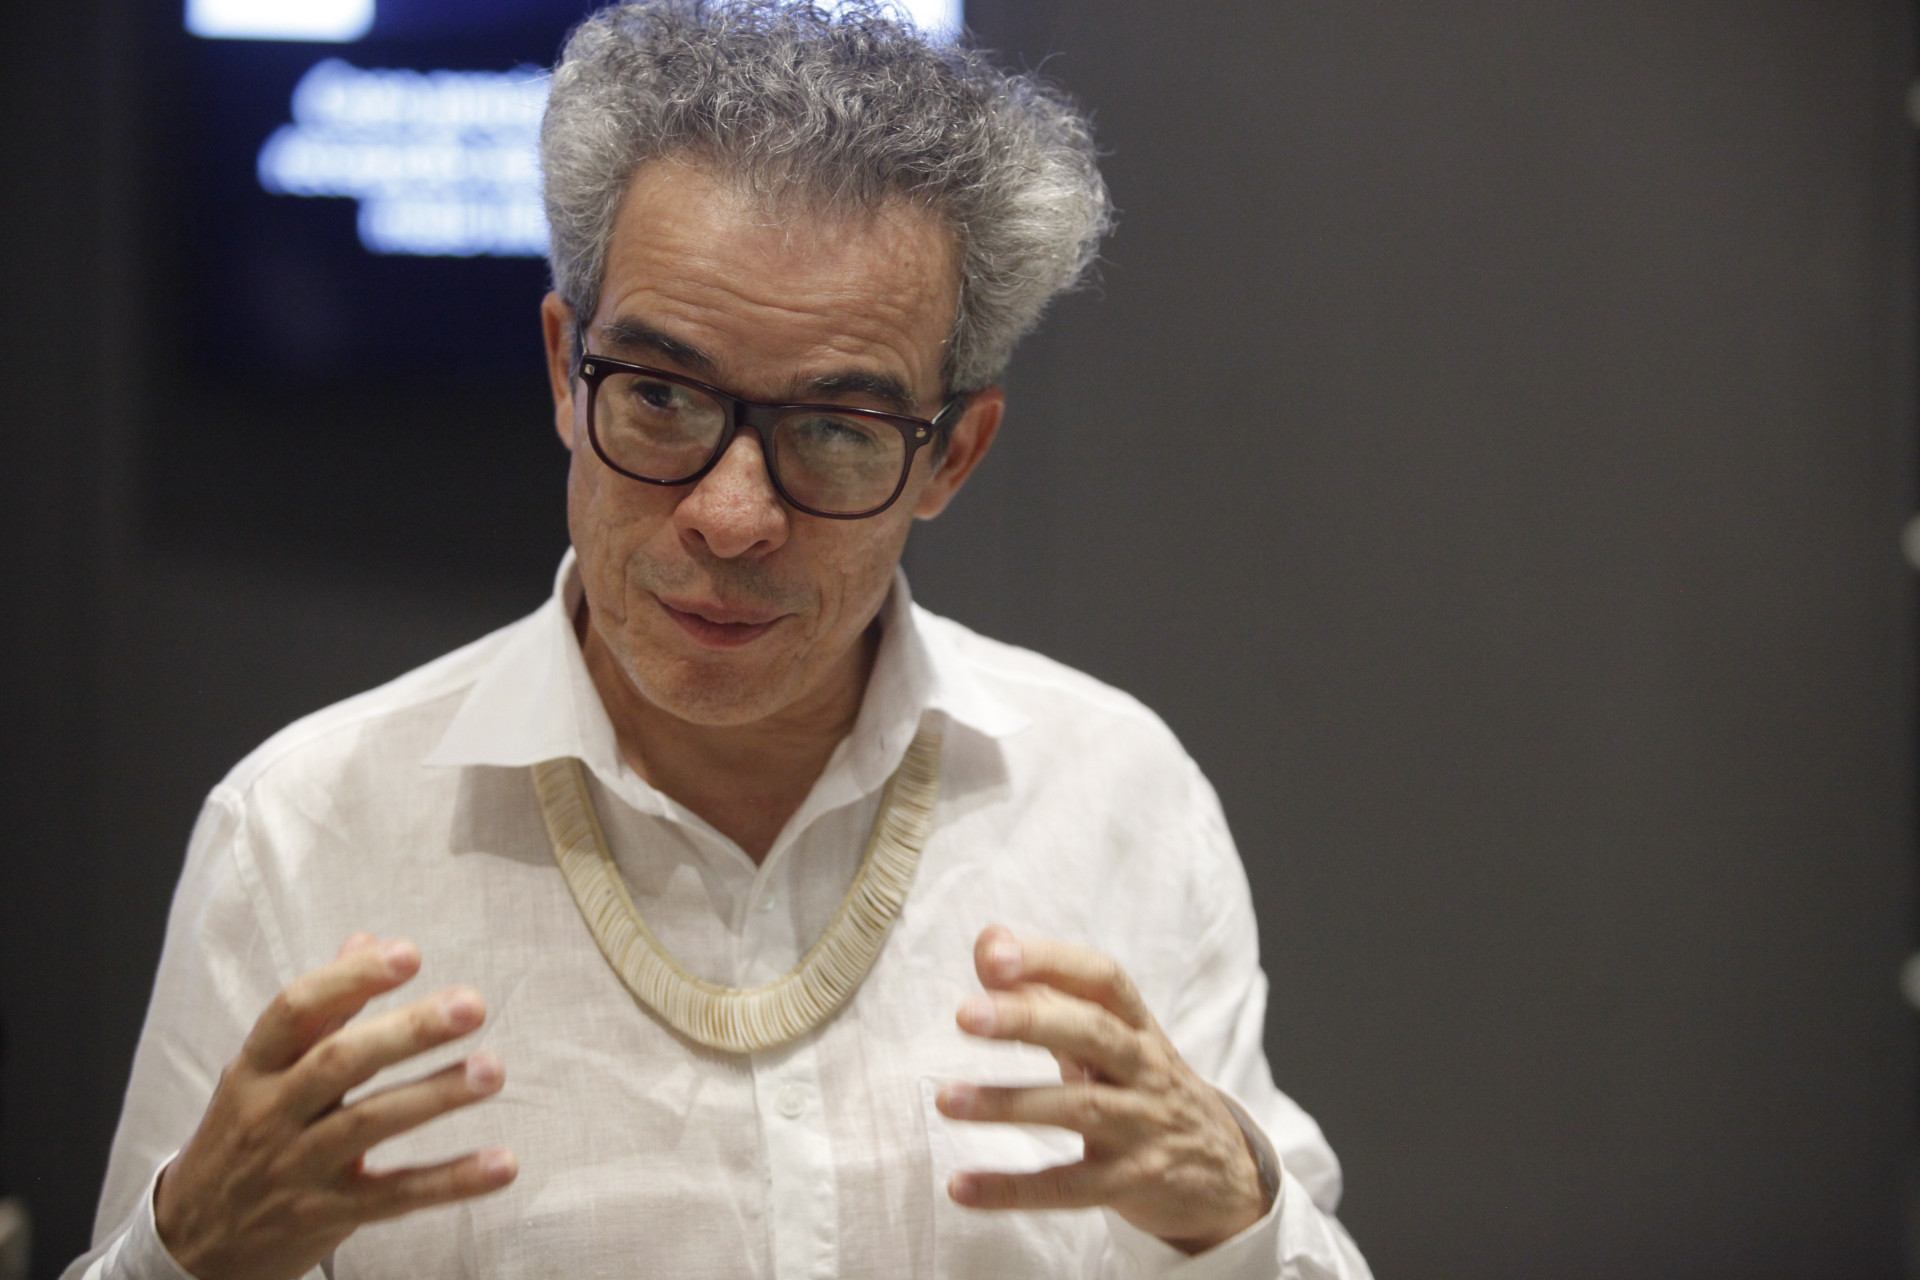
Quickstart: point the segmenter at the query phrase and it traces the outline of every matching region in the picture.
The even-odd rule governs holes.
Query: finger
[[[1018,938],[1006,926],[995,923],[985,928],[975,941],[974,956],[977,974],[982,984],[990,989],[1012,989],[1020,985],[1023,968],[1023,949]]]
[[[472,1032],[485,1021],[485,1005],[479,993],[468,987],[455,987],[342,1028],[318,1044],[288,1072],[286,1102],[290,1111],[304,1120],[335,1106],[348,1091],[372,1078],[378,1071]]]
[[[935,1099],[940,1111],[951,1118],[976,1122],[1045,1125],[1075,1131],[1101,1147],[1123,1146],[1144,1136],[1151,1128],[1148,1103],[1138,1094],[1111,1086],[1095,1084],[1025,1087],[978,1086],[957,1081],[944,1086]]]
[[[359,1175],[356,1188],[357,1216],[361,1222],[392,1218],[433,1206],[486,1194],[509,1184],[517,1175],[517,1161],[510,1151],[496,1148],[478,1152],[433,1166],[415,1167]]]
[[[404,983],[417,972],[420,962],[419,950],[406,940],[393,940],[379,946],[346,949],[333,961],[295,979],[277,995],[250,1032],[241,1055],[247,1064],[261,1071],[280,1071],[293,1064],[335,1026],[356,1015],[370,999]]]
[[[1003,926],[991,925],[976,939],[975,965],[982,984],[994,990],[1011,990],[1023,984],[1042,984],[1103,1006],[1130,1025],[1142,1029],[1156,1024],[1133,982],[1116,960],[1099,950],[1051,939],[1019,938]]]
[[[1082,1161],[1021,1174],[978,1171],[957,1172],[949,1181],[949,1196],[957,1203],[977,1209],[1064,1209],[1093,1207],[1113,1202],[1120,1185],[1114,1164]]]
[[[331,1174],[350,1166],[375,1145],[448,1112],[482,1100],[498,1092],[504,1081],[504,1069],[496,1055],[482,1050],[427,1077],[368,1096],[323,1117],[308,1129],[301,1140],[312,1162]]]
[[[1015,993],[994,993],[968,998],[959,1008],[957,1021],[962,1030],[986,1038],[1021,1041],[1039,1046],[1089,1067],[1108,1080],[1124,1084],[1134,1083],[1141,1071],[1144,1057],[1142,1034],[1099,1005],[1045,988],[1031,988]]]
[[[336,957],[340,958],[378,945],[377,936],[364,931],[356,931],[344,941]],[[336,1031],[360,1011],[356,1008],[336,1015],[320,1027],[314,1038],[315,1043]]]

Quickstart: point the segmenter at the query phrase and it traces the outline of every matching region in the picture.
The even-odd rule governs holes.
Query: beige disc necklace
[[[688,972],[655,937],[636,908],[614,861],[578,759],[562,758],[534,765],[532,773],[556,860],[596,944],[632,994],[681,1033],[709,1047],[736,1052],[764,1050],[796,1038],[826,1020],[851,994],[870,969],[906,899],[931,828],[939,788],[940,730],[922,726],[885,788],[862,862],[831,923],[794,969],[772,983],[752,988],[731,988],[705,981]]]

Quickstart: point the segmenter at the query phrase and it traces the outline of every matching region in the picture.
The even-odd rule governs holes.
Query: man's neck
[[[806,799],[838,744],[853,727],[878,648],[879,626],[869,627],[850,656],[851,670],[822,695],[748,725],[701,725],[675,717],[648,700],[633,684],[591,624],[581,627],[586,666],[611,720],[623,758],[641,777],[737,843],[756,865],[763,861],[782,829]]]

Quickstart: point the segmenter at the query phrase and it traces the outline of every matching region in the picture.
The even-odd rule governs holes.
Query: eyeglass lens
[[[898,484],[907,460],[907,447],[900,431],[886,421],[807,408],[783,414],[763,437],[769,468],[792,500],[804,506],[831,513],[861,513],[888,501]],[[725,431],[728,411],[723,402],[697,389],[644,374],[616,371],[604,378],[595,397],[595,432],[602,449],[621,470],[668,485],[688,480],[706,467]]]

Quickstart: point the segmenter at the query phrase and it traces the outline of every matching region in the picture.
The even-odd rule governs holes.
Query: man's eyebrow
[[[795,386],[800,399],[809,400],[820,398],[831,399],[848,396],[862,396],[880,401],[891,411],[911,416],[916,410],[915,400],[905,382],[892,375],[863,371],[846,371],[805,379]]]
[[[641,321],[628,317],[619,317],[601,326],[599,331],[602,342],[614,349],[609,355],[642,351],[649,351],[710,378],[717,373],[718,367],[713,358],[700,349],[664,333]]]

